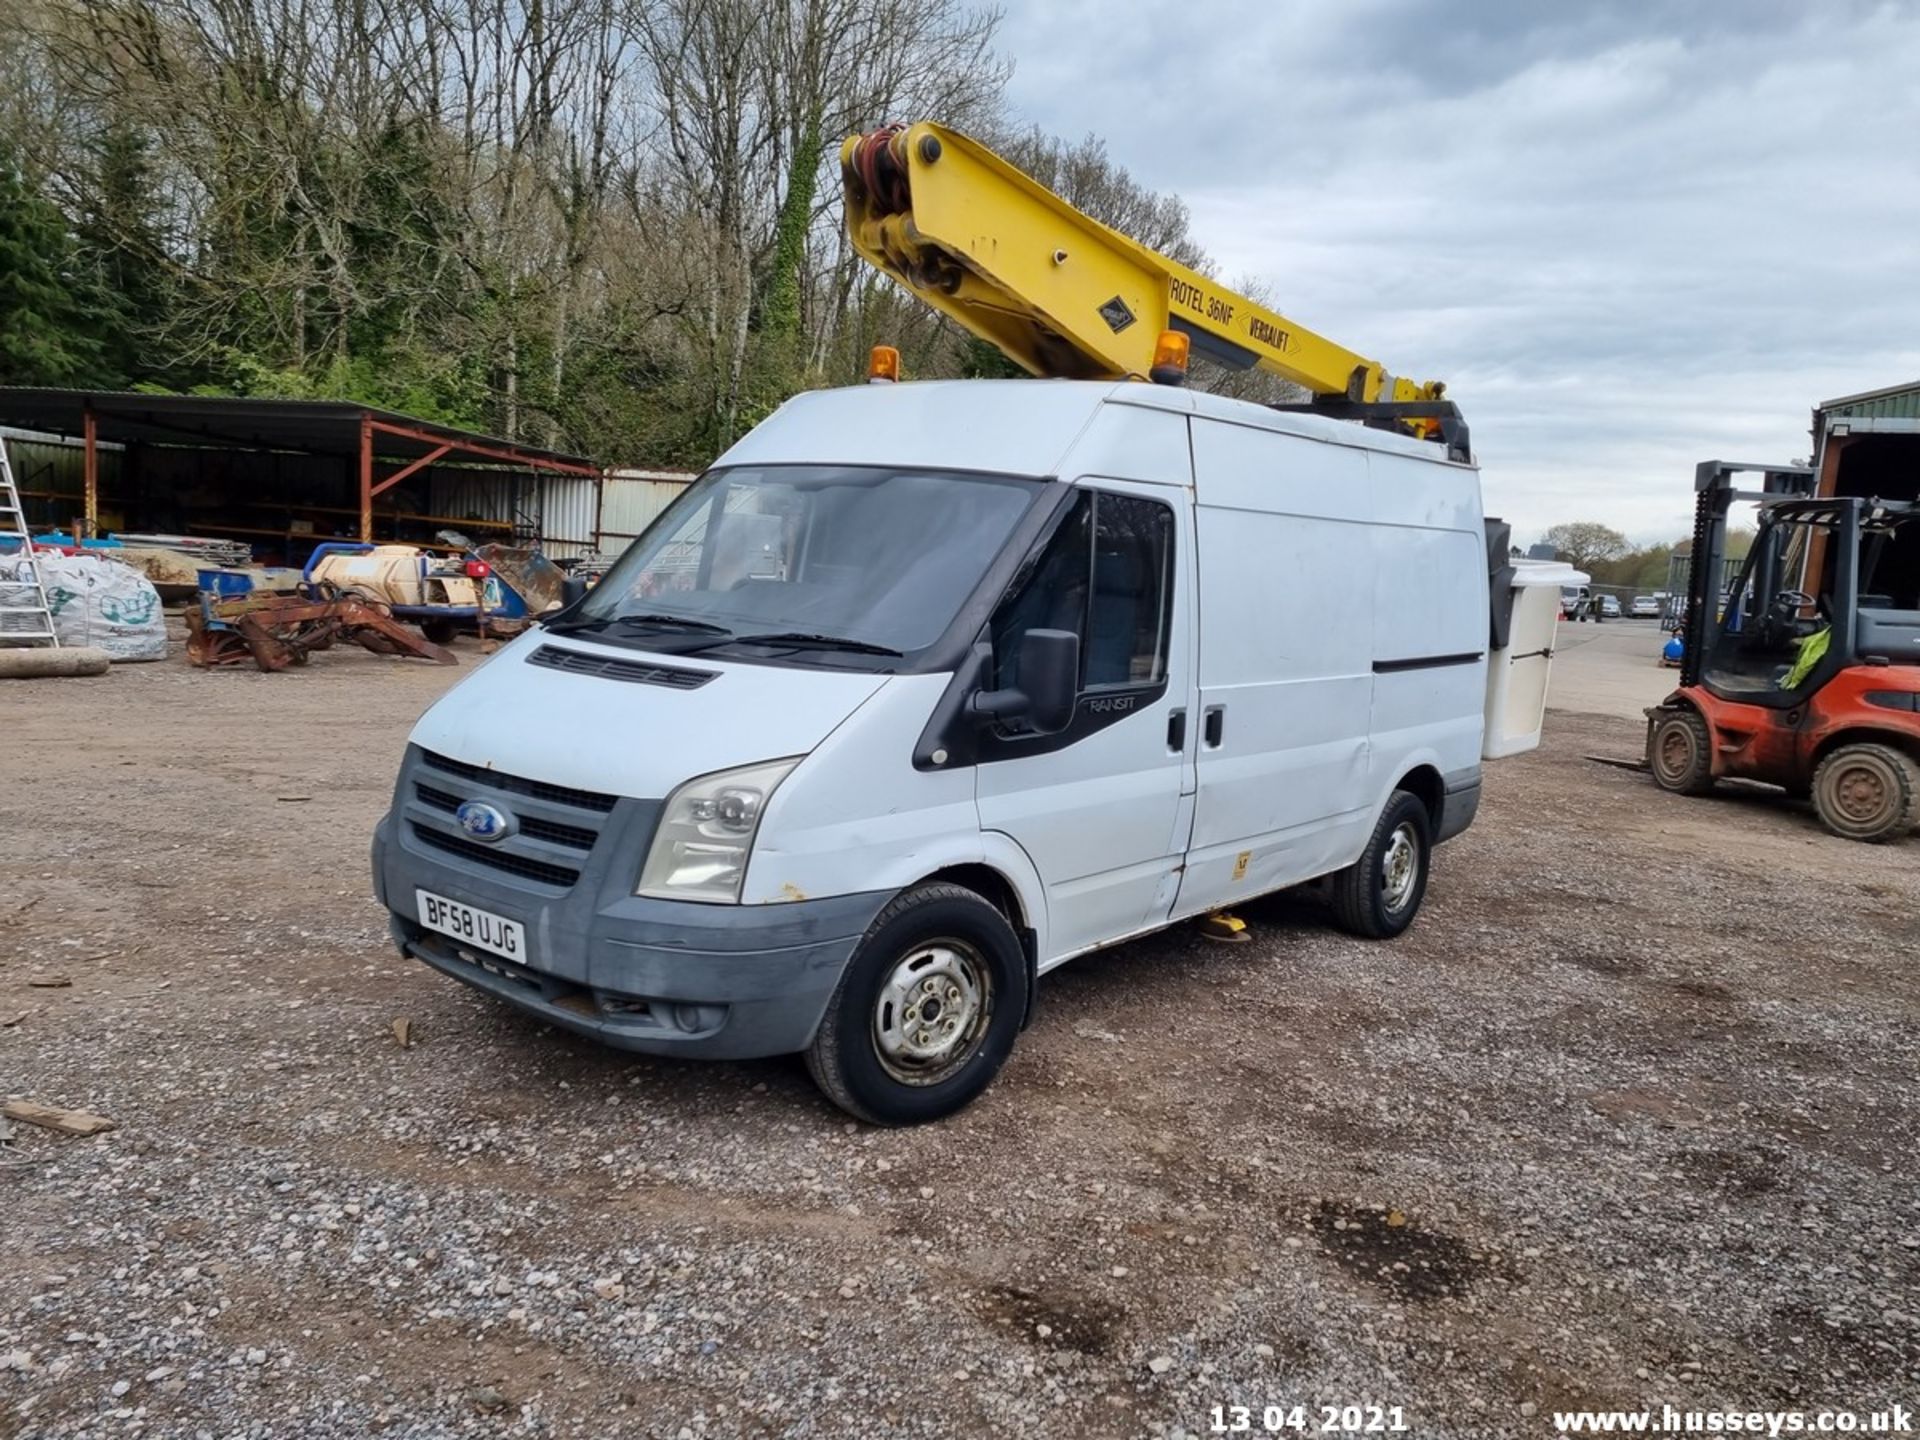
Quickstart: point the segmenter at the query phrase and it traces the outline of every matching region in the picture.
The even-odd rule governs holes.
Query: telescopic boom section
[[[1099,223],[966,135],[925,121],[850,137],[841,151],[848,234],[859,254],[1036,376],[1085,379],[1148,378],[1158,336],[1166,328],[1186,333],[1195,352],[1233,369],[1259,368],[1295,382],[1325,400],[1363,404],[1401,402],[1412,419],[1420,402],[1441,401],[1444,385],[1390,377],[1381,364],[1348,350]]]

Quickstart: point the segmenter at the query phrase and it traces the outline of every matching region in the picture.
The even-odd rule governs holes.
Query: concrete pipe
[[[69,648],[34,648],[0,649],[0,680],[100,675],[107,672],[111,659],[104,650],[90,647]]]

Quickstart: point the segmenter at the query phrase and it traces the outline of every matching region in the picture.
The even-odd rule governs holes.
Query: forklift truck
[[[1723,776],[1762,781],[1811,800],[1822,822],[1836,835],[1869,843],[1898,840],[1920,824],[1920,505],[1855,496],[1817,496],[1811,468],[1707,461],[1696,469],[1697,508],[1680,688],[1648,713],[1647,763],[1657,785],[1680,794],[1703,795]],[[1743,499],[1760,504],[1759,528],[1744,566],[1723,593],[1720,587],[1730,507]],[[1736,489],[1738,475],[1761,474],[1758,491]]]

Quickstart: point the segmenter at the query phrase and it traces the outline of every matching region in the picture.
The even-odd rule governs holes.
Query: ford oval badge
[[[512,818],[498,808],[480,801],[469,800],[460,804],[455,812],[455,817],[464,833],[472,839],[489,843],[497,842],[507,837],[513,830]]]

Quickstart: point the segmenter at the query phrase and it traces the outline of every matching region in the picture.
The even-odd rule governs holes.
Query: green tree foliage
[[[170,367],[163,334],[175,300],[148,137],[121,116],[112,116],[102,131],[81,149],[81,164],[88,167],[89,178],[74,229],[78,258],[110,322],[99,338],[109,370],[133,383],[167,373]]]
[[[1643,548],[1631,548],[1617,557],[1593,562],[1589,573],[1596,584],[1628,588],[1641,592],[1666,590],[1673,546],[1663,543]]]
[[[73,236],[62,212],[31,184],[7,151],[0,148],[0,384],[70,386],[115,382],[101,337],[110,329],[110,316],[97,289],[78,264]]]
[[[798,338],[802,321],[801,302],[807,246],[814,210],[814,201],[825,144],[821,118],[817,113],[808,116],[788,167],[786,194],[777,213],[760,329],[770,337]]]

